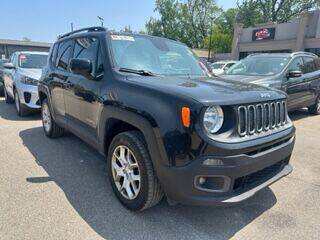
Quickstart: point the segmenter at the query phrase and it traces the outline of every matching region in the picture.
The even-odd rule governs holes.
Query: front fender
[[[100,144],[99,151],[103,154],[105,154],[106,147],[105,140],[105,134],[108,129],[108,120],[113,119],[120,120],[129,124],[140,130],[143,134],[145,138],[150,155],[156,170],[159,164],[164,165],[169,165],[169,163],[163,143],[158,127],[155,124],[155,122],[142,116],[137,113],[124,109],[114,106],[105,106],[102,111],[99,126],[99,140]]]

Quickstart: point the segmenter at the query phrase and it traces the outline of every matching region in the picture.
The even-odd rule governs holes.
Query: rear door
[[[66,112],[65,103],[65,98],[64,93],[68,83],[71,73],[69,70],[69,63],[71,56],[73,48],[73,40],[68,40],[60,42],[57,46],[57,49],[55,54],[56,56],[54,60],[52,72],[50,77],[53,79],[50,82],[49,87],[51,95],[51,102],[57,121],[66,124],[66,120],[65,116]]]
[[[320,59],[316,57],[312,57],[306,56],[303,58],[304,66],[303,64],[304,79],[307,89],[307,95],[305,101],[305,106],[308,106],[314,104],[319,93],[320,87]]]

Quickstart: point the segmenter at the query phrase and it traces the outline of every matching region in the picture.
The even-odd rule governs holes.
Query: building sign
[[[263,29],[259,29],[253,30],[252,36],[252,40],[254,41],[269,40],[273,40],[275,37],[275,28],[261,28]]]

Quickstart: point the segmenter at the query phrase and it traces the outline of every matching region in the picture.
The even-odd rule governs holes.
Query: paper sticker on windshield
[[[111,35],[112,40],[128,41],[135,41],[135,40],[132,36],[118,35]]]

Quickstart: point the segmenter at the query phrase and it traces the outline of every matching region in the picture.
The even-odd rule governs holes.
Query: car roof
[[[148,35],[149,34],[138,33],[122,32],[111,30],[106,29],[108,28],[100,27],[88,27],[90,28],[86,28],[75,30],[75,31],[64,34],[58,37],[57,41],[55,43],[75,38],[88,36],[106,34],[114,35],[133,36],[133,37],[137,36],[141,36],[153,38],[163,39],[168,40],[185,46],[187,45],[175,39],[172,39],[163,37]]]
[[[235,63],[238,61],[232,60],[227,60],[223,61],[218,61],[211,64],[224,64],[231,63]]]
[[[17,51],[19,52],[15,52],[15,54],[28,54],[43,55],[48,55],[48,52],[33,51]]]
[[[256,53],[248,55],[248,57],[286,57],[303,56],[309,56],[316,57],[318,56],[312,53],[306,52],[304,52],[300,51],[302,52],[285,53]]]

